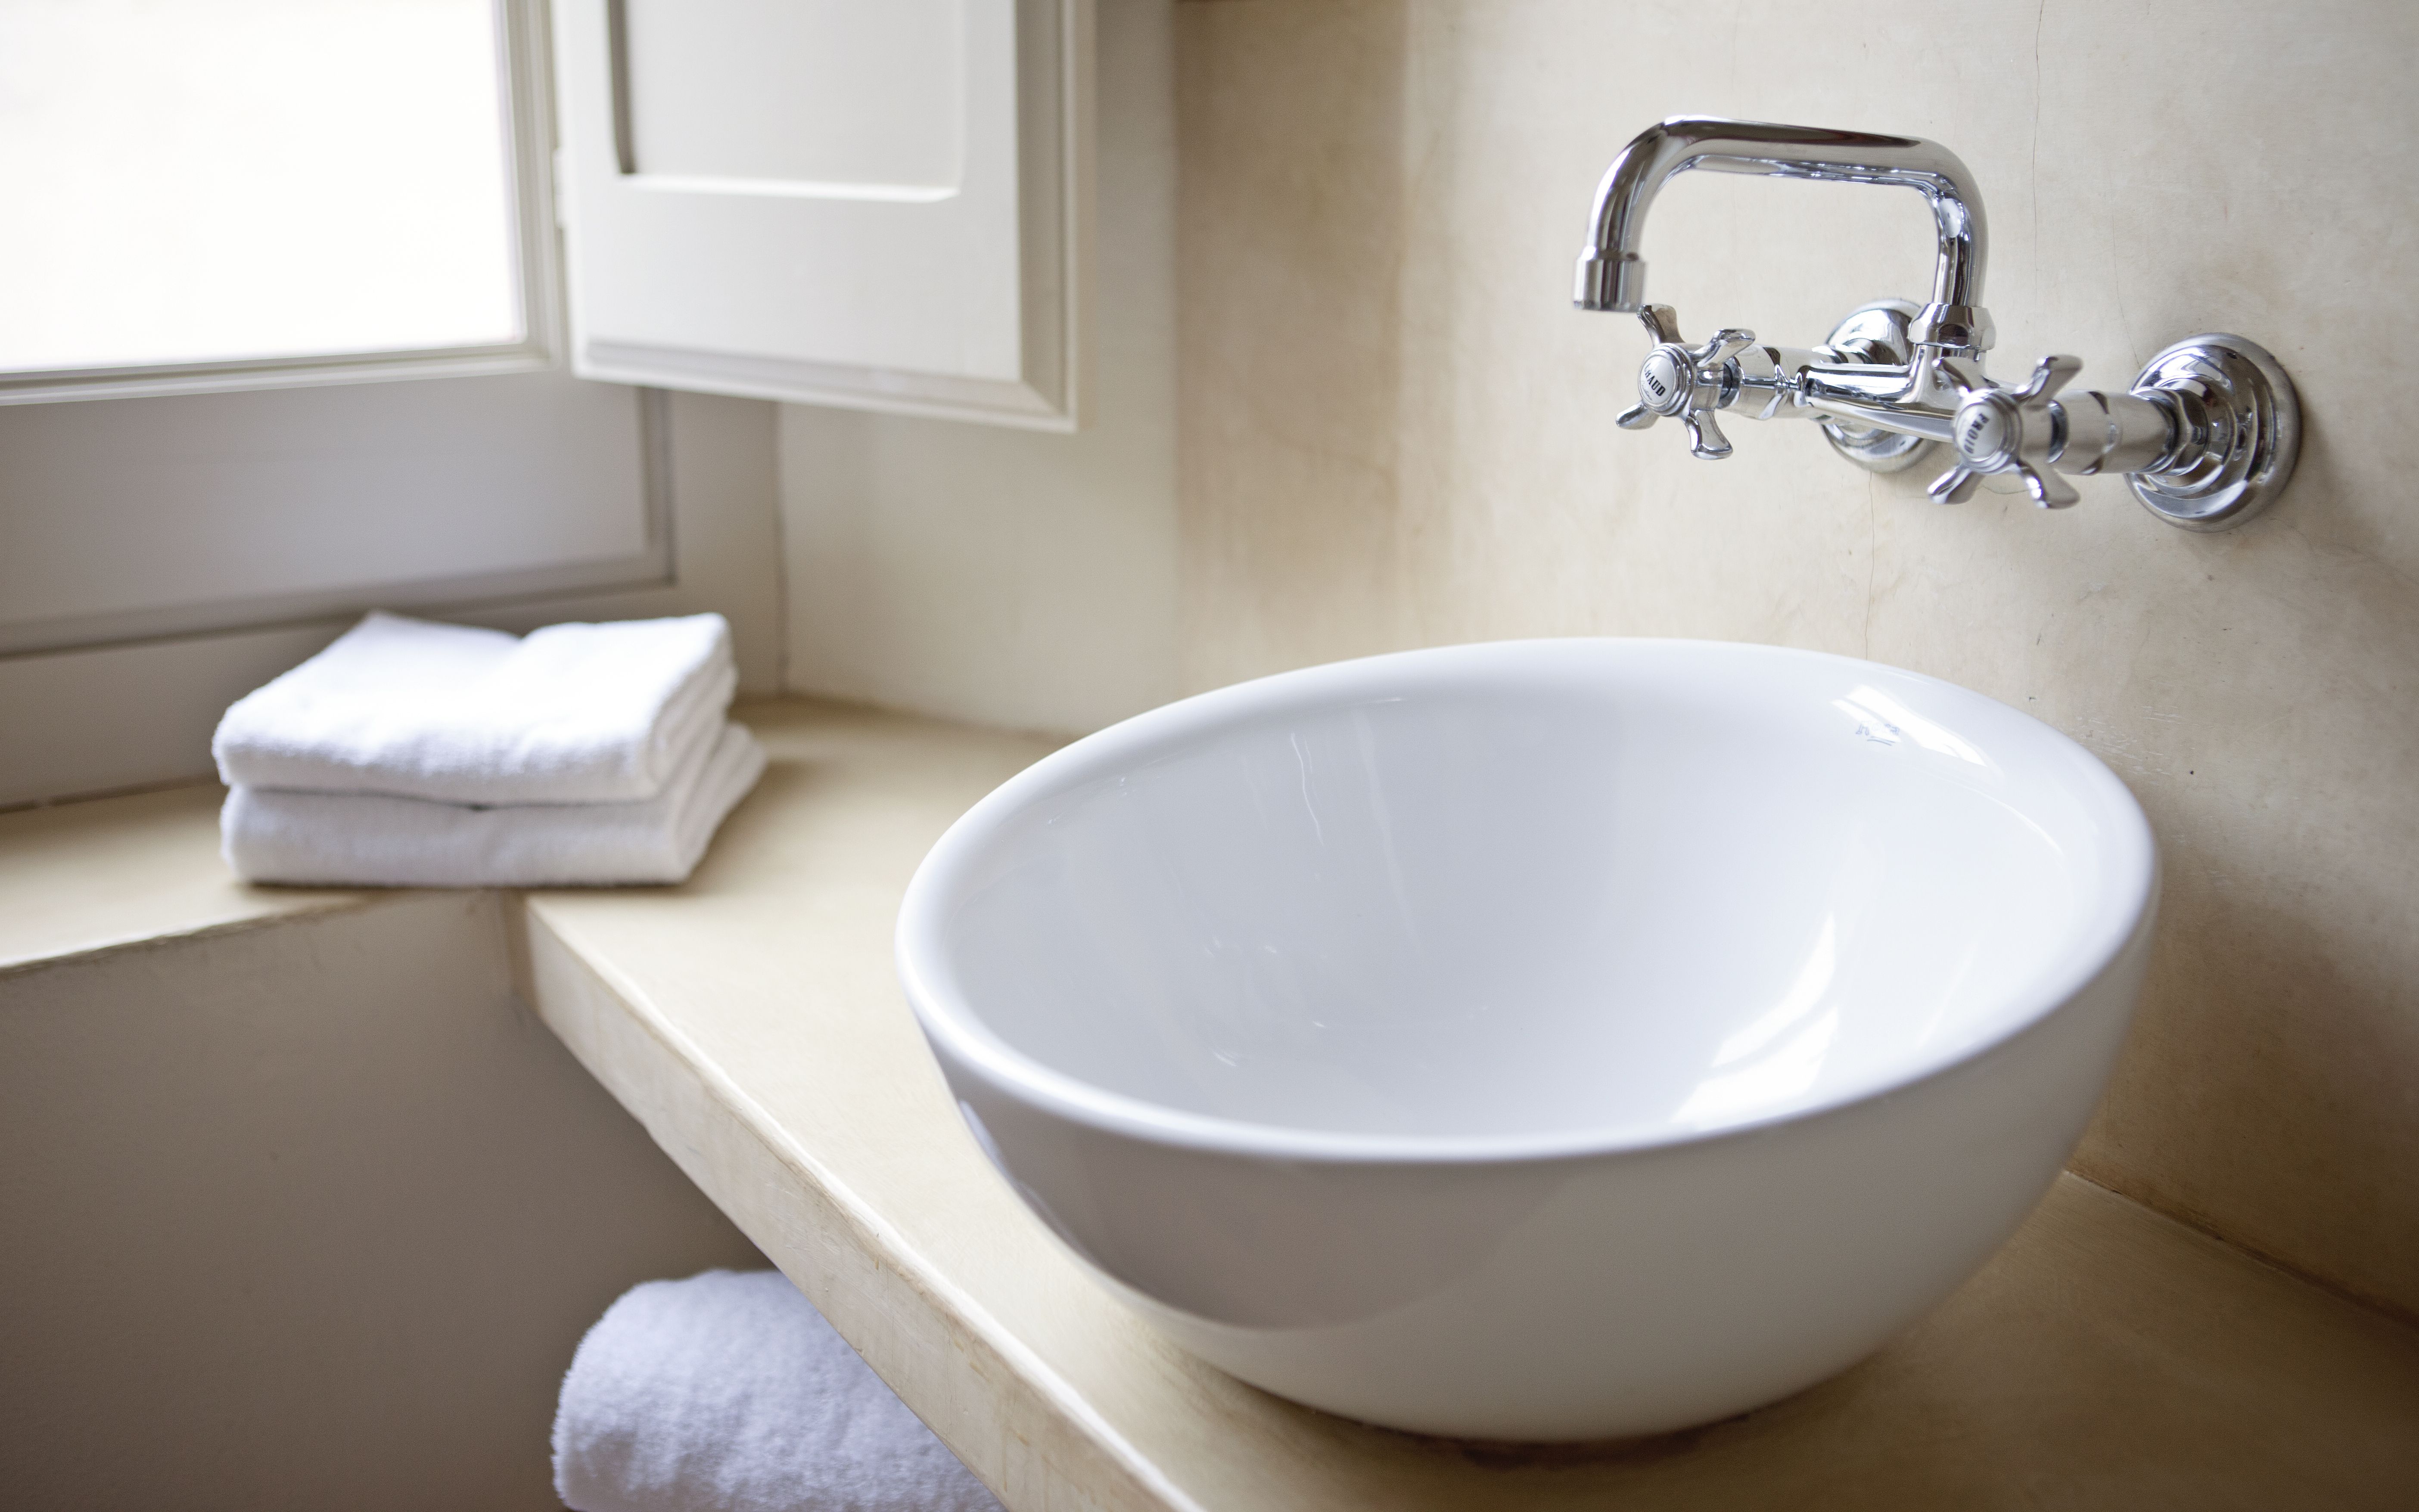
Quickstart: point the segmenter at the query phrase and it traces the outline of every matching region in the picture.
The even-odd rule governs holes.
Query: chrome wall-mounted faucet
[[[1621,427],[1644,430],[1663,417],[1682,422],[1696,457],[1718,461],[1733,450],[1715,417],[1816,419],[1836,450],[1870,470],[1894,472],[1948,447],[1956,460],[1929,488],[1935,501],[1963,502],[1984,479],[2004,476],[2046,508],[2067,507],[2080,497],[2060,474],[2124,473],[2138,499],[2161,518],[2191,530],[2226,530],[2252,517],[2285,488],[2298,456],[2299,409],[2291,380],[2267,350],[2238,335],[2198,334],[2161,351],[2124,393],[2064,390],[2083,365],[2073,356],[2044,357],[2021,386],[1999,385],[1983,369],[1995,332],[1980,299],[1989,244],[1980,189],[1956,155],[1931,140],[1716,118],[1677,117],[1637,136],[1604,175],[1577,269],[1575,301],[1581,309],[1639,314],[1655,344],[1639,371],[1639,404],[1617,418]],[[1647,213],[1663,184],[1691,169],[1911,187],[1927,196],[1936,227],[1936,261],[1929,303],[1882,300],[1853,312],[1819,347],[1796,348],[1760,344],[1752,332],[1725,328],[1699,345],[1684,341],[1672,307],[1645,303],[1641,240]]]

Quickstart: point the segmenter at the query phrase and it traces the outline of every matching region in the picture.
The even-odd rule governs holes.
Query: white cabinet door
[[[1061,430],[1074,429],[1079,412],[1079,297],[1088,188],[1090,0],[558,0],[555,30],[562,151],[558,190],[566,229],[574,370],[602,379]]]

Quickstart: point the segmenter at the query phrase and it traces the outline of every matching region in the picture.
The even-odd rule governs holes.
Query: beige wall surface
[[[805,406],[782,407],[781,486],[789,603],[790,688],[1016,729],[1073,733],[1096,728],[1168,700],[1177,694],[1176,307],[1176,160],[1170,0],[1103,0],[1097,9],[1096,208],[1084,429],[1071,436]]]
[[[554,1507],[547,1444],[556,1389],[579,1336],[617,1294],[641,1279],[763,1263],[745,1241],[513,995],[496,896],[458,892],[393,896],[366,906],[0,972],[0,1504],[11,1507],[486,1509]]]
[[[2399,409],[2419,376],[2417,188],[2419,7],[2075,0],[1869,9],[1781,3],[1604,5],[1595,0],[1231,0],[1179,8],[1180,454],[1185,681],[1194,688],[1333,657],[1413,645],[1537,634],[1693,635],[1857,654],[1955,680],[2034,713],[2098,750],[2142,797],[2164,845],[2167,883],[2159,954],[2126,1062],[2077,1164],[2085,1173],[2365,1298],[2419,1312],[2419,430]],[[1697,463],[1673,430],[1616,431],[1647,339],[1633,319],[1574,312],[1570,271],[1596,177],[1637,130],[1671,114],[1713,114],[1934,136],[1963,156],[1984,187],[2001,377],[2053,350],[2085,358],[2084,384],[2120,389],[2161,346],[2196,332],[2236,330],[2272,347],[2299,380],[2308,426],[2298,482],[2281,505],[2242,531],[2201,538],[2157,523],[2113,480],[2082,480],[2083,506],[2051,515],[1994,493],[1945,509],[1920,494],[1933,470],[1875,479],[1834,457],[1811,425],[1732,424],[1733,460]],[[1921,199],[1898,191],[1690,174],[1665,191],[1645,239],[1653,298],[1673,303],[1692,339],[1733,324],[1804,346],[1865,300],[1924,294],[1932,240]]]

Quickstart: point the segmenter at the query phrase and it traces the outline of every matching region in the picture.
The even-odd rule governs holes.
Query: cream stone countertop
[[[1688,1434],[1632,1444],[1542,1449],[1434,1442],[1349,1424],[1263,1395],[1165,1346],[1087,1279],[994,1175],[959,1122],[891,975],[890,929],[900,892],[928,845],[971,801],[1049,748],[1043,741],[796,701],[742,709],[773,754],[770,769],[686,887],[532,893],[508,913],[524,992],[578,1056],[1016,1512],[1089,1508],[1311,1509],[2121,1508],[2409,1507],[2419,1504],[2419,1336],[2083,1180],[2066,1177],[2004,1253],[1934,1314],[1862,1367],[1777,1407]],[[216,858],[213,787],[197,787],[0,815],[0,968],[401,896],[243,887]]]
[[[116,948],[136,946],[359,906],[395,892],[255,887],[237,880],[219,858],[217,815],[224,789],[209,781],[142,794],[0,812],[0,973]]]
[[[1409,1509],[1555,1508],[2409,1507],[2419,1504],[2419,1337],[2077,1178],[2065,1178],[2006,1251],[1934,1315],[1873,1360],[1830,1383],[1756,1414],[1668,1440],[1577,1450],[1456,1444],[1365,1428],[1258,1393],[1163,1344],[1083,1273],[987,1165],[958,1119],[892,976],[891,926],[901,889],[931,841],[981,794],[1048,748],[1043,742],[845,708],[789,702],[745,711],[772,753],[772,765],[690,884],[675,890],[529,894],[516,929],[526,992],[571,1048],[1011,1508]]]

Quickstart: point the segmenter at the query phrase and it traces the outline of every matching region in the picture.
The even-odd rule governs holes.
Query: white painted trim
[[[455,348],[420,354],[378,353],[353,360],[316,357],[265,359],[243,363],[103,368],[0,377],[0,406],[224,392],[483,376],[547,370],[558,365],[553,354],[516,347]]]
[[[776,198],[796,198],[911,204],[938,203],[961,193],[955,187],[646,174],[629,175],[629,188],[643,193],[683,193],[705,195],[752,195]]]
[[[732,354],[703,353],[597,340],[584,344],[575,368],[580,377],[624,383],[662,385],[685,390],[938,419],[968,420],[1065,434],[1079,429],[1076,417],[1059,408],[1055,398],[1027,384],[998,382]]]

